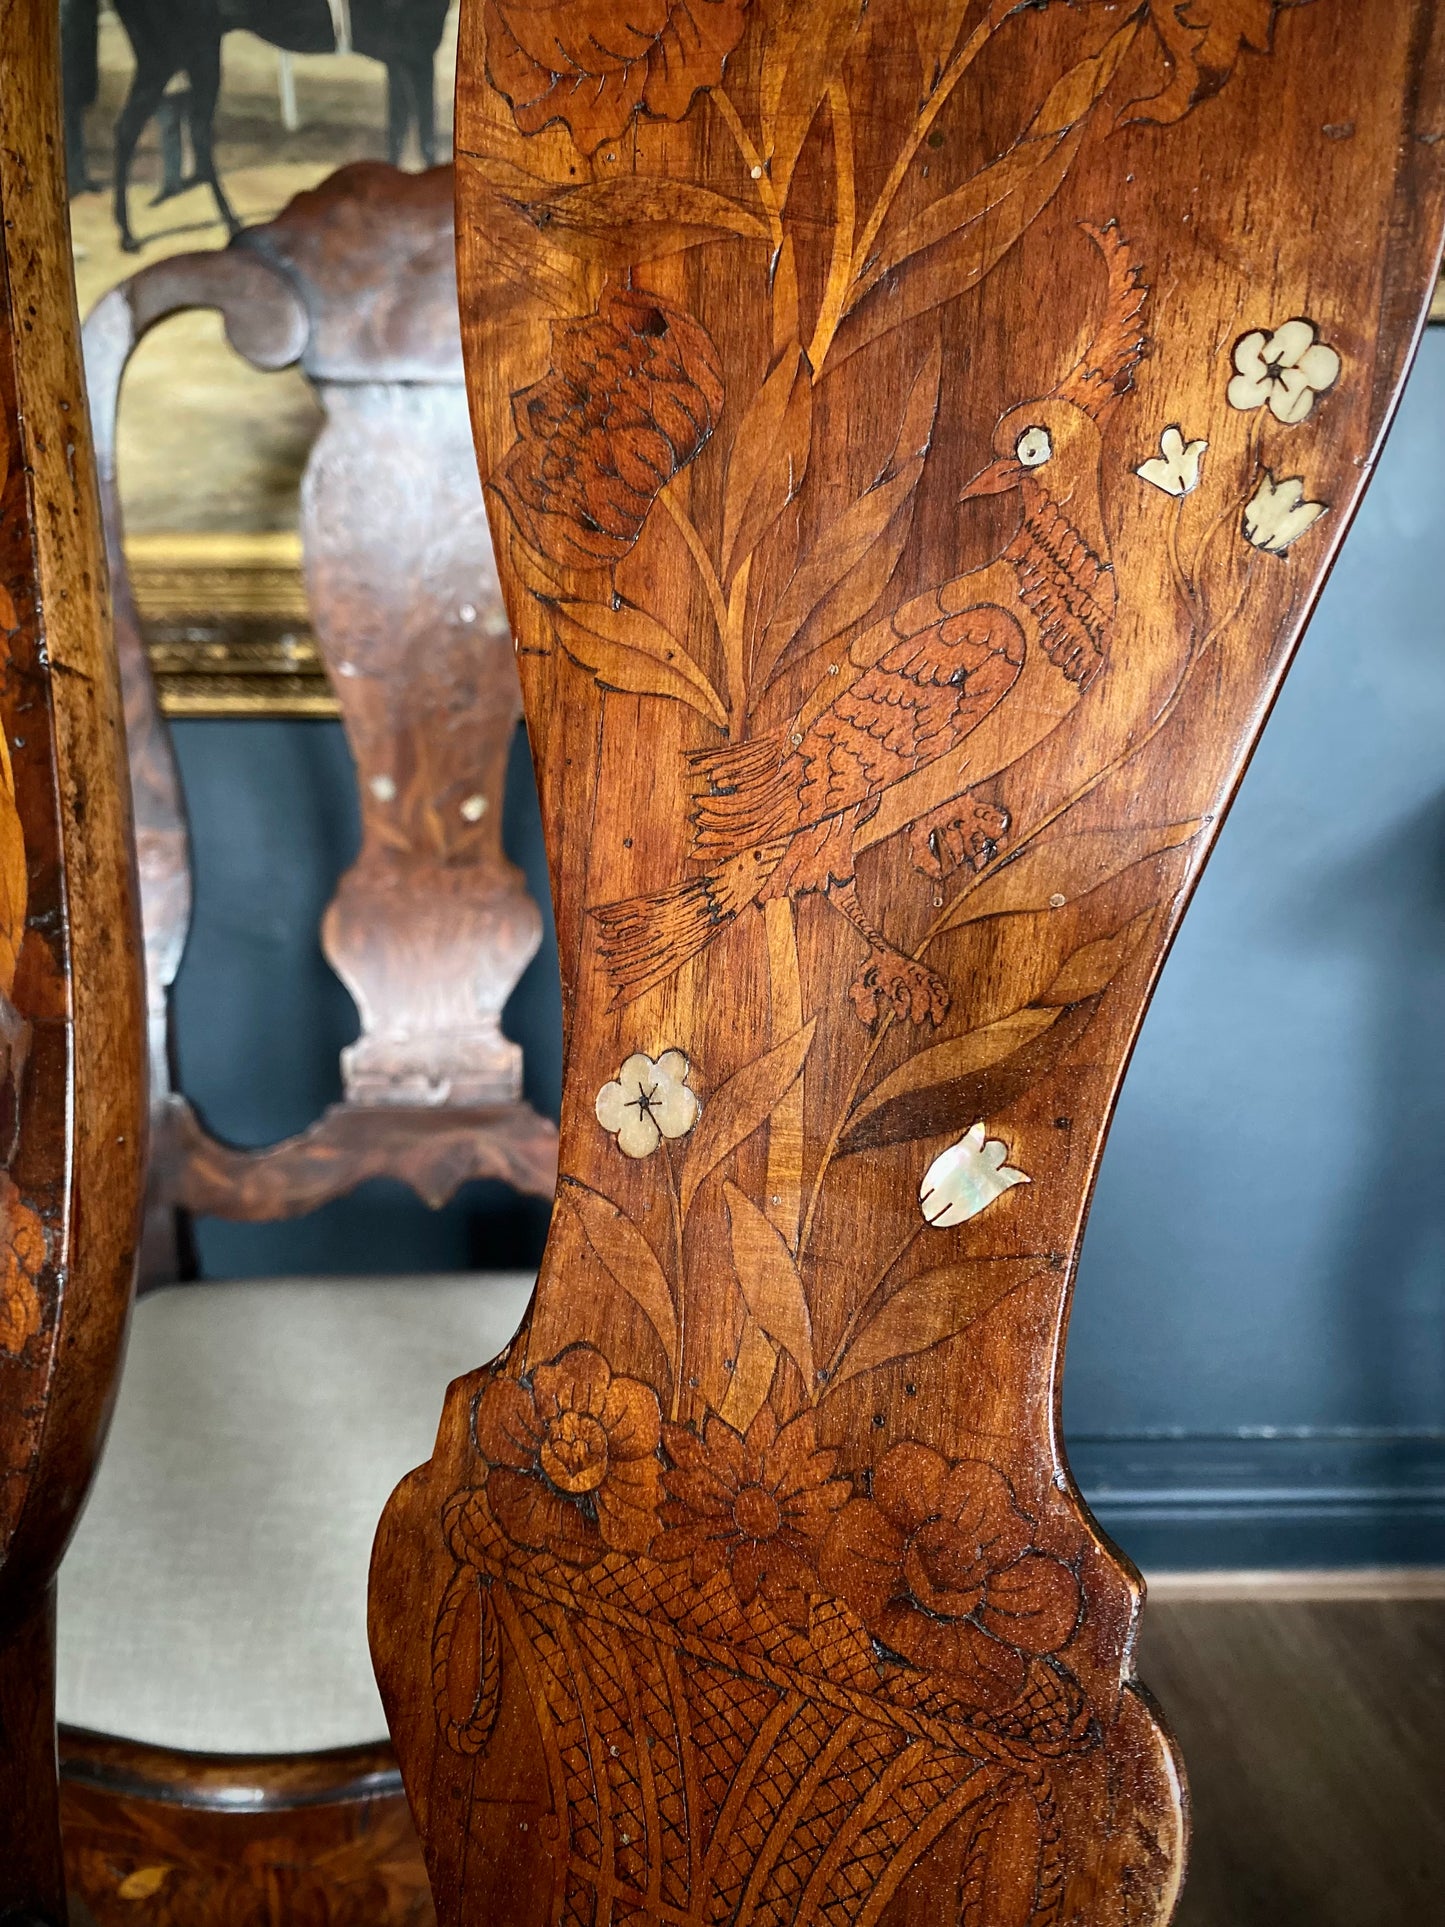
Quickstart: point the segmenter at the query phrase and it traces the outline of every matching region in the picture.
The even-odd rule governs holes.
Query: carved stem
[[[853,126],[848,94],[841,81],[834,81],[828,93],[833,142],[835,216],[833,244],[827,283],[815,332],[808,350],[809,360],[815,372],[821,367],[840,321],[853,280],[853,246],[856,215]]]

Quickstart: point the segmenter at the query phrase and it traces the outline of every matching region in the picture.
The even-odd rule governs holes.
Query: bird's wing
[[[1069,680],[1085,688],[1103,664],[1106,637],[1117,606],[1117,590],[1112,569],[1094,553],[1063,511],[1047,497],[1029,504],[1024,521],[1005,555],[1017,570],[1020,596],[1038,626],[1040,643],[1047,655]]]
[[[796,752],[804,767],[800,798],[802,822],[812,823],[876,796],[883,788],[950,751],[995,707],[1015,681],[1023,662],[1023,634],[1016,620],[999,607],[987,605],[937,617],[899,638],[809,726]]]

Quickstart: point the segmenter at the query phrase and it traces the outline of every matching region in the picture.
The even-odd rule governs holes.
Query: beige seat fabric
[[[398,1480],[430,1456],[447,1383],[498,1353],[519,1324],[534,1282],[530,1275],[492,1274],[438,1278],[248,1282],[170,1289],[145,1298],[137,1308],[113,1428],[91,1500],[60,1574],[59,1717],[68,1724],[180,1749],[243,1753],[302,1752],[373,1741],[386,1734],[366,1640],[366,1586],[372,1539],[383,1505]]]

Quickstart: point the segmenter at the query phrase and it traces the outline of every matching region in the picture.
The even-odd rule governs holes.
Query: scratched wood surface
[[[392,1499],[373,1563],[373,1649],[443,1922],[1090,1926],[1166,1921],[1181,1881],[1184,1798],[1176,1753],[1132,1673],[1140,1584],[1083,1512],[1057,1436],[1061,1349],[1082,1218],[1114,1094],[1153,979],[1384,429],[1438,265],[1445,26],[1431,0],[1192,1],[840,0],[474,0],[464,13],[457,129],[462,315],[476,433],[549,834],[568,1027],[558,1206],[531,1316],[506,1356],[450,1389],[434,1456]]]
[[[60,136],[55,10],[41,0],[0,0],[0,1404],[0,1916],[59,1927],[66,1917],[56,1799],[53,1576],[90,1479],[110,1406],[133,1274],[144,1126],[142,1009],[119,697],[109,649],[104,566],[80,364]]]

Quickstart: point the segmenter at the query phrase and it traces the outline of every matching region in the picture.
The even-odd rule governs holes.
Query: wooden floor
[[[1146,1612],[1138,1672],[1163,1706],[1183,1748],[1192,1789],[1193,1831],[1190,1872],[1176,1927],[1445,1927],[1445,1577],[1432,1574],[1369,1596],[1339,1582],[1182,1590],[1177,1583],[1157,1586]]]

